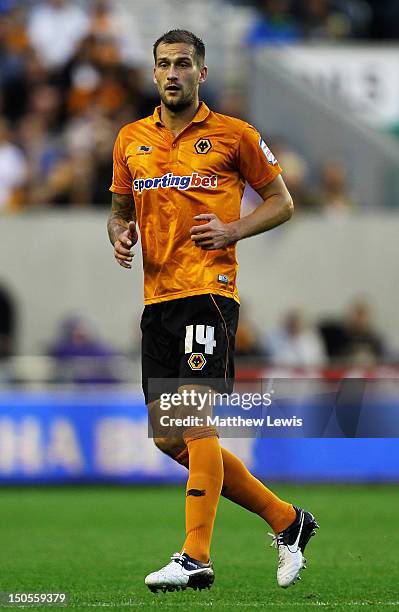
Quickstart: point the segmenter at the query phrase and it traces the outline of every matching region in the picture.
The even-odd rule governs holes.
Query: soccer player
[[[221,446],[215,426],[194,425],[182,430],[159,428],[160,389],[151,388],[151,379],[164,380],[166,390],[170,392],[168,381],[175,381],[180,394],[206,388],[202,383],[211,379],[216,390],[230,390],[234,374],[233,353],[239,306],[236,284],[236,241],[273,229],[288,220],[293,213],[293,203],[281,176],[279,164],[256,130],[243,121],[213,112],[199,99],[199,86],[207,79],[204,44],[196,35],[184,30],[171,30],[154,43],[154,80],[162,102],[152,116],[123,126],[114,145],[114,163],[112,208],[108,223],[108,231],[117,262],[124,268],[132,268],[133,248],[138,239],[136,221],[140,230],[144,269],[144,310],[141,323],[143,389],[154,434],[154,441],[158,448],[189,469],[186,493],[186,539],[179,553],[174,554],[167,565],[147,576],[144,581],[152,591],[210,587],[214,579],[210,548],[213,527],[220,494],[258,515],[274,530],[273,543],[278,550],[277,583],[284,588],[295,582],[305,564],[303,552],[317,525],[313,515],[280,499],[252,475],[238,458]],[[264,200],[256,210],[240,219],[240,204],[246,180]],[[184,415],[181,409],[174,414]]]

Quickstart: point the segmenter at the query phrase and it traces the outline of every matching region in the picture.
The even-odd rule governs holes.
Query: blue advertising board
[[[186,476],[186,471],[156,448],[148,435],[147,411],[141,394],[130,391],[76,391],[6,391],[0,392],[0,484],[92,482],[149,483],[165,483],[183,481]],[[248,437],[222,439],[222,443],[240,456],[257,476],[265,480],[316,481],[394,481],[399,479],[399,447],[397,439],[374,438],[273,438]]]

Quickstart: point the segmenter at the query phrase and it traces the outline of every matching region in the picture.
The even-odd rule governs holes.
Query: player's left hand
[[[223,249],[235,241],[234,238],[231,226],[222,222],[215,214],[211,213],[207,214],[201,214],[194,217],[195,221],[208,221],[200,225],[193,226],[190,231],[191,239],[197,247],[199,247],[204,250],[212,250]]]

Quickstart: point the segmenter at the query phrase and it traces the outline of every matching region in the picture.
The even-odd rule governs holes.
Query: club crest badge
[[[192,353],[189,358],[188,360],[188,364],[192,370],[202,370],[206,363],[206,359],[202,353]]]
[[[202,138],[195,143],[194,147],[197,153],[202,155],[206,154],[211,150],[212,146],[210,139],[206,138]]]

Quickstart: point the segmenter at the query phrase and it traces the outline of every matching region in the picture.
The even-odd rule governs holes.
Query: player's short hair
[[[157,48],[162,43],[167,44],[184,43],[194,46],[195,57],[199,65],[203,65],[205,60],[205,46],[202,40],[193,33],[187,30],[179,29],[173,29],[164,34],[155,41],[153,48],[154,61],[156,62],[157,58]]]

